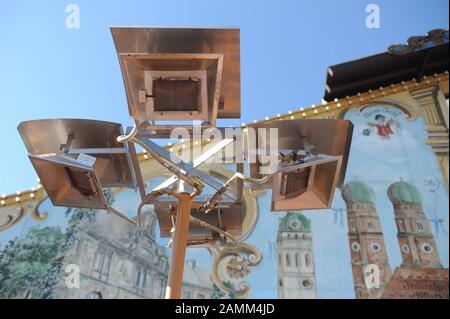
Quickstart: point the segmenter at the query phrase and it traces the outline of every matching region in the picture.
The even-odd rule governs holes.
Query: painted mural
[[[331,210],[287,213],[270,213],[270,192],[245,192],[247,212],[243,237],[246,243],[237,248],[223,248],[217,249],[193,248],[188,250],[184,280],[183,298],[380,298],[396,268],[409,266],[417,268],[440,269],[449,267],[448,213],[449,209],[448,193],[435,154],[425,143],[427,136],[424,119],[407,113],[404,108],[394,104],[378,103],[359,108],[349,108],[344,114],[355,126],[345,186],[336,192]],[[0,217],[23,215],[21,222],[0,232],[0,298],[163,298],[169,266],[170,248],[166,247],[168,240],[160,238],[155,215],[152,209],[145,211],[144,228],[137,230],[107,213],[93,210],[53,207],[48,199],[44,199],[36,209],[29,204],[0,208],[8,211]],[[139,196],[134,190],[112,190],[107,194],[114,207],[134,218]],[[369,291],[365,286],[362,267],[368,264],[378,264],[381,272],[381,288]],[[69,287],[67,265],[78,265],[81,277],[80,287]],[[148,191],[163,180],[164,175],[156,172],[145,176]],[[231,173],[223,166],[212,166],[207,169],[225,177]],[[401,219],[414,220],[415,231],[407,231]],[[153,170],[149,166],[144,171]]]

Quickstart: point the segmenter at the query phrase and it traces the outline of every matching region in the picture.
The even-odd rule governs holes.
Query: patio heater
[[[201,132],[214,129],[224,132],[225,128],[217,128],[217,118],[240,118],[240,42],[239,29],[155,28],[112,27],[111,31],[119,59],[130,115],[135,124],[123,132],[120,124],[93,120],[61,119],[27,121],[20,124],[18,129],[29,153],[29,157],[52,203],[57,206],[91,208],[109,211],[139,227],[142,219],[142,210],[145,205],[153,205],[159,222],[161,236],[171,238],[172,256],[166,298],[180,298],[186,247],[212,247],[239,244],[245,213],[242,196],[243,188],[272,189],[272,211],[307,209],[321,209],[330,207],[335,188],[343,183],[353,127],[348,120],[291,120],[251,125],[244,130],[242,139],[250,140],[246,130],[256,129],[258,133],[255,144],[237,145],[240,138],[225,138],[215,142],[197,158],[180,159],[153,140],[170,138],[172,130],[181,128],[191,133],[196,129],[191,121],[197,121]],[[139,190],[141,201],[137,209],[137,220],[129,218],[109,205],[103,194],[104,187],[130,187]],[[161,165],[173,175],[147,194],[135,149],[135,144],[141,146]],[[230,146],[234,149],[236,173],[225,182],[202,172],[198,167]],[[240,151],[247,162],[254,154],[267,151],[259,139],[273,128],[279,132],[274,135],[281,149],[272,168],[257,158],[249,164],[250,177],[245,175],[246,164],[237,160]],[[206,185],[213,190],[213,194],[204,194]]]

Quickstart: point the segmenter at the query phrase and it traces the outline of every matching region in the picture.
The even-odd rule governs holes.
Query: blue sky
[[[242,119],[225,123],[231,125],[319,103],[323,95],[327,66],[384,51],[390,44],[404,42],[411,35],[422,35],[434,28],[448,28],[448,0],[412,1],[397,0],[295,1],[237,1],[233,0],[147,1],[2,1],[0,3],[0,116],[0,134],[2,138],[2,148],[0,182],[0,193],[10,193],[31,188],[35,183],[36,176],[27,158],[25,149],[15,128],[20,121],[41,118],[66,117],[102,119],[130,125],[120,70],[108,26],[114,25],[201,26],[237,26],[241,28],[241,73]],[[365,27],[366,5],[376,3],[381,8],[381,29],[369,29]],[[80,29],[66,29],[65,24],[66,15],[65,7],[72,2],[80,6]]]

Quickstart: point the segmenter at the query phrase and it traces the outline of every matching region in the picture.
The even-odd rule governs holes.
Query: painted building
[[[344,186],[342,194],[347,206],[347,213],[349,245],[351,253],[351,261],[355,293],[356,298],[362,299],[373,298],[379,298],[391,276],[391,271],[381,224],[375,205],[375,193],[369,186],[359,181],[352,181]],[[380,275],[379,281],[380,283],[379,288],[372,288],[367,286],[366,281],[366,270],[369,265],[377,265]]]
[[[155,235],[156,217],[152,211],[147,211],[144,216],[142,229],[138,232],[133,232],[132,226],[108,214],[101,214],[97,215],[94,222],[87,220],[83,221],[77,228],[74,243],[64,257],[63,270],[70,264],[78,265],[80,273],[80,288],[67,288],[64,275],[62,271],[56,290],[56,298],[74,298],[79,299],[96,297],[105,299],[142,298],[156,299],[164,297],[165,290],[168,273],[168,256],[165,248],[156,242]]]
[[[213,286],[210,277],[209,271],[197,264],[196,260],[192,259],[186,261],[185,266],[183,279],[182,298],[185,299],[211,299],[213,292]]]
[[[388,195],[394,207],[395,219],[398,231],[397,235],[402,257],[402,267],[419,268],[442,268],[439,252],[432,231],[430,223],[424,212],[422,204],[422,195],[417,187],[402,180],[391,185],[388,190]]]
[[[276,239],[278,262],[277,266],[278,282],[278,298],[283,299],[316,299],[316,285],[313,246],[310,221],[303,214],[297,213],[287,213],[284,217],[279,219],[277,241]]]

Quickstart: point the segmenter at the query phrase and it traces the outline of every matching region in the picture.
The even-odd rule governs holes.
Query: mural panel
[[[420,117],[414,117],[398,106],[378,103],[359,109],[348,109],[343,116],[353,122],[355,127],[345,186],[336,192],[332,210],[285,213],[270,213],[270,192],[245,192],[247,212],[244,236],[246,244],[236,248],[211,249],[195,248],[188,250],[183,291],[184,298],[380,298],[397,267],[429,268],[428,273],[434,269],[448,268],[448,214],[449,208],[448,195],[435,154],[425,143],[427,136],[424,120]],[[138,230],[107,213],[98,211],[53,207],[47,198],[37,206],[32,202],[1,208],[0,255],[0,297],[13,298],[163,298],[168,273],[170,248],[165,247],[167,240],[160,239],[153,209],[146,210],[143,229]],[[134,191],[113,189],[107,194],[114,207],[131,217],[135,217],[139,196]],[[142,164],[148,190],[161,182],[164,176],[150,161]],[[380,273],[380,288],[368,290],[364,272],[369,264],[376,264]],[[71,284],[68,265],[75,265],[80,275],[80,286],[68,288]],[[206,168],[225,178],[231,174],[224,165]]]

